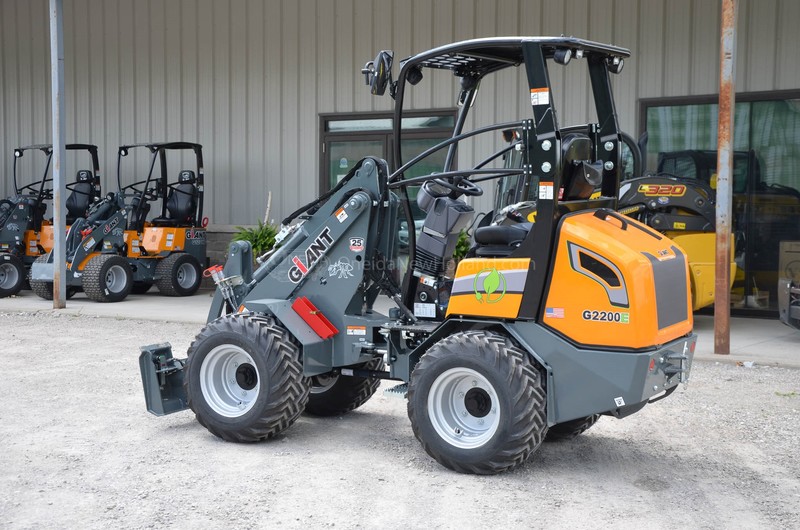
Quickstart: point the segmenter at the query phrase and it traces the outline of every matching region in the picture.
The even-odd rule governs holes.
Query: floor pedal
[[[403,383],[384,390],[384,395],[391,397],[394,397],[404,399],[407,397],[408,389],[408,383]]]

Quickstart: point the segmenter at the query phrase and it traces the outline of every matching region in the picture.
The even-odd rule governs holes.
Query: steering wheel
[[[471,181],[465,178],[459,179],[457,183],[453,183],[445,179],[436,178],[431,181],[444,187],[459,195],[474,196],[479,196],[483,194],[483,189]]]
[[[52,178],[49,178],[42,181],[37,181],[21,187],[18,191],[20,195],[23,190],[30,189],[30,194],[38,194],[39,190],[35,187],[43,185],[42,184],[52,180]],[[50,191],[52,194],[52,190],[42,190],[45,192]]]
[[[140,191],[136,186],[139,186],[147,183],[147,180],[143,180],[141,181],[135,182],[121,188],[121,191],[124,191],[130,189],[134,191],[134,192],[138,192],[141,193],[141,189]]]

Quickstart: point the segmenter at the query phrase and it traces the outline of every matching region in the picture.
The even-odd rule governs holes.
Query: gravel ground
[[[238,527],[371,528],[674,528],[800,528],[800,434],[800,370],[695,362],[690,386],[622,421],[606,418],[575,441],[544,444],[529,463],[509,473],[491,477],[466,476],[447,471],[426,455],[412,434],[403,400],[378,394],[362,408],[341,418],[303,418],[274,441],[249,445],[228,444],[212,436],[186,411],[159,419],[146,413],[138,371],[138,345],[170,340],[181,358],[198,328],[194,325],[40,313],[0,313],[2,370],[0,378],[0,528],[234,528]]]

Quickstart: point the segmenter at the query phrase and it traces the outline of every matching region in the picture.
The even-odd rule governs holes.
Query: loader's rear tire
[[[128,261],[121,256],[113,254],[100,254],[90,259],[83,271],[82,283],[84,292],[89,299],[98,302],[118,302],[124,300],[131,291],[133,284],[133,275]]]
[[[0,254],[0,298],[16,295],[23,287],[26,279],[26,275],[24,265],[21,259],[12,254]]]
[[[549,428],[546,437],[546,441],[561,441],[573,439],[581,434],[594,425],[599,420],[599,415],[593,415],[584,417],[557,424]]]
[[[309,398],[305,411],[308,415],[321,416],[334,416],[344,414],[358,408],[369,400],[377,390],[380,385],[380,379],[370,378],[345,376],[330,373],[312,377]],[[383,359],[377,357],[366,363],[351,367],[355,369],[376,370],[383,370]]]
[[[541,373],[523,350],[513,344],[507,337],[488,331],[469,331],[452,335],[434,344],[415,367],[410,379],[408,394],[408,414],[415,434],[428,454],[444,466],[461,473],[494,474],[511,469],[522,463],[536,451],[546,434],[546,395]]]
[[[302,413],[308,400],[310,381],[304,377],[299,345],[287,331],[271,317],[251,314],[226,315],[211,322],[198,334],[189,348],[184,383],[189,406],[196,415],[198,422],[216,436],[228,441],[239,442],[255,442],[273,437],[292,425]]]
[[[194,256],[182,252],[171,254],[156,264],[155,273],[155,283],[162,295],[169,296],[189,296],[195,294],[199,288],[202,280],[201,268],[199,262]]]

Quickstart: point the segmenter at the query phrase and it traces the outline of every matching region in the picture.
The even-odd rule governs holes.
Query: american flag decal
[[[546,318],[557,318],[564,319],[564,308],[555,308],[547,307],[545,315]]]

